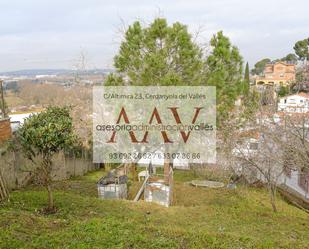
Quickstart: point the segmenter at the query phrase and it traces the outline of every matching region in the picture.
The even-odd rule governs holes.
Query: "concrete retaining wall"
[[[34,166],[32,162],[24,157],[21,153],[11,152],[6,152],[1,154],[0,155],[0,169],[2,173],[4,179],[7,185],[10,190],[17,189],[23,187],[27,185],[31,179],[33,173],[28,169],[33,169]],[[95,170],[97,166],[93,164],[91,160],[83,158],[77,158],[65,157],[63,153],[59,153],[53,157],[53,165],[54,170],[52,174],[54,180],[64,180],[74,176],[80,176],[90,171]]]

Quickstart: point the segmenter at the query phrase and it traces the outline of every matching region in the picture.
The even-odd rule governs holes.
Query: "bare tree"
[[[81,75],[84,74],[87,69],[87,63],[88,65],[87,58],[87,54],[85,50],[83,49],[81,49],[79,53],[79,55],[75,62],[74,67],[75,71],[76,69],[75,76],[75,83],[79,84],[81,81]]]
[[[295,169],[301,170],[308,167],[309,163],[309,113],[279,113],[275,111],[273,107],[259,105],[255,113],[239,126],[240,118],[235,118],[229,121],[226,126],[227,131],[225,144],[226,148],[225,152],[229,154],[234,160],[231,166],[238,175],[243,174],[250,183],[259,180],[267,186],[269,192],[271,205],[275,213],[277,209],[275,200],[276,196],[277,186],[281,184],[284,177],[284,173],[288,170]]]
[[[275,202],[276,190],[280,177],[282,177],[284,171],[283,154],[283,149],[280,142],[278,144],[279,132],[271,129],[268,133],[264,126],[262,129],[257,128],[250,131],[249,134],[240,133],[237,139],[233,150],[233,154],[237,159],[234,169],[244,175],[247,179],[251,177],[254,181],[258,180],[266,184],[269,192],[271,205],[275,213],[277,209]]]

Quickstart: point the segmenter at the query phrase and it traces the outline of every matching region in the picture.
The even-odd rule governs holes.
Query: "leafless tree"
[[[81,75],[84,74],[87,69],[88,63],[87,54],[85,50],[83,49],[81,49],[79,53],[79,55],[75,62],[74,66],[75,72],[75,81],[78,85],[80,83],[81,79]]]
[[[264,106],[260,103],[255,112],[251,117],[247,117],[246,122],[242,122],[242,126],[239,126],[240,120],[239,116],[227,122],[225,129],[227,131],[225,143],[226,151],[234,160],[231,160],[231,168],[238,174],[243,174],[249,181],[253,182],[259,180],[267,186],[269,192],[271,204],[274,212],[278,211],[275,202],[277,186],[281,184],[284,174],[287,170],[296,169],[301,170],[308,167],[309,163],[309,113],[277,113],[272,106]]]
[[[233,151],[233,155],[239,160],[236,160],[235,170],[244,174],[250,174],[245,177],[254,177],[254,180],[258,180],[266,184],[270,195],[270,200],[274,213],[277,209],[275,202],[276,188],[284,171],[283,154],[283,150],[280,141],[278,144],[278,137],[279,139],[278,131],[272,130],[268,133],[265,127],[260,127],[261,129],[258,128],[253,130],[253,134],[246,134],[243,136],[240,134],[236,141]]]

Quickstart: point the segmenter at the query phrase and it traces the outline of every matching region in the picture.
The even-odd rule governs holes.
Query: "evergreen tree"
[[[309,38],[303,40],[301,40],[295,43],[294,48],[296,54],[300,60],[309,60]]]
[[[244,82],[243,93],[244,95],[248,94],[248,93],[250,86],[250,78],[249,65],[247,61],[245,69]]]
[[[57,165],[53,164],[52,157],[64,149],[72,147],[76,144],[78,144],[78,139],[74,132],[72,117],[70,115],[70,109],[66,107],[48,107],[45,111],[32,115],[26,119],[22,127],[17,132],[17,136],[22,150],[27,158],[35,162],[35,158],[41,159],[40,163],[35,163],[27,169],[31,172],[33,176],[37,176],[39,183],[46,187],[48,194],[48,208],[45,209],[46,212],[55,212],[55,210],[52,187],[54,170]]]
[[[193,41],[191,36],[188,31],[186,26],[177,22],[169,26],[165,18],[157,18],[147,27],[143,27],[139,21],[134,22],[128,29],[125,34],[125,39],[122,41],[119,52],[114,59],[114,65],[118,74],[113,74],[108,77],[106,83],[108,85],[123,85],[125,78],[128,85],[139,85],[143,86],[152,85],[200,85],[202,82],[203,68],[202,51]]]
[[[289,53],[289,54],[279,60],[289,62],[296,63],[298,59],[296,55],[292,53]]]
[[[232,45],[228,37],[224,36],[222,30],[211,38],[211,45],[213,49],[206,62],[208,68],[207,81],[208,85],[216,86],[217,98],[217,107],[218,125],[220,125],[224,119],[227,119],[230,112],[234,105],[236,98],[241,94],[242,82],[242,71],[243,61],[241,56],[237,47],[233,46]]]
[[[247,61],[245,69],[245,73],[244,78],[245,82],[249,83],[250,81],[249,66],[248,62]]]
[[[114,58],[114,65],[116,69],[116,73],[108,75],[104,85],[134,85],[138,86],[161,85],[165,86],[172,85],[201,85],[216,86],[217,100],[217,115],[220,121],[225,118],[234,106],[235,100],[242,92],[243,81],[242,70],[243,63],[242,58],[237,47],[233,46],[228,37],[224,36],[222,31],[213,36],[210,43],[212,50],[211,54],[205,59],[202,49],[198,45],[194,43],[192,37],[189,33],[186,26],[177,22],[168,26],[166,19],[161,18],[157,18],[148,27],[143,27],[139,21],[134,22],[125,33],[125,37],[121,44],[118,54]]]
[[[254,67],[251,72],[254,75],[259,75],[263,73],[264,69],[266,64],[271,62],[272,61],[268,58],[264,58],[266,59],[263,59],[257,62],[254,66]]]

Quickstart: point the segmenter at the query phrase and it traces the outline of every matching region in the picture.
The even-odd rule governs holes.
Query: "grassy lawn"
[[[272,213],[266,190],[239,186],[236,190],[218,189],[205,189],[192,187],[184,182],[195,178],[191,172],[175,172],[175,187],[174,206],[169,208],[141,201],[137,203],[125,201],[101,200],[97,199],[96,182],[105,172],[97,171],[82,177],[56,183],[55,199],[59,212],[52,215],[43,215],[38,211],[46,205],[47,195],[43,189],[31,186],[26,189],[11,193],[11,202],[0,205],[0,248],[41,248],[152,248],[278,248],[309,248],[309,215],[303,211],[296,208],[286,203],[278,196],[278,213]],[[136,188],[135,184],[131,184],[131,190]]]

